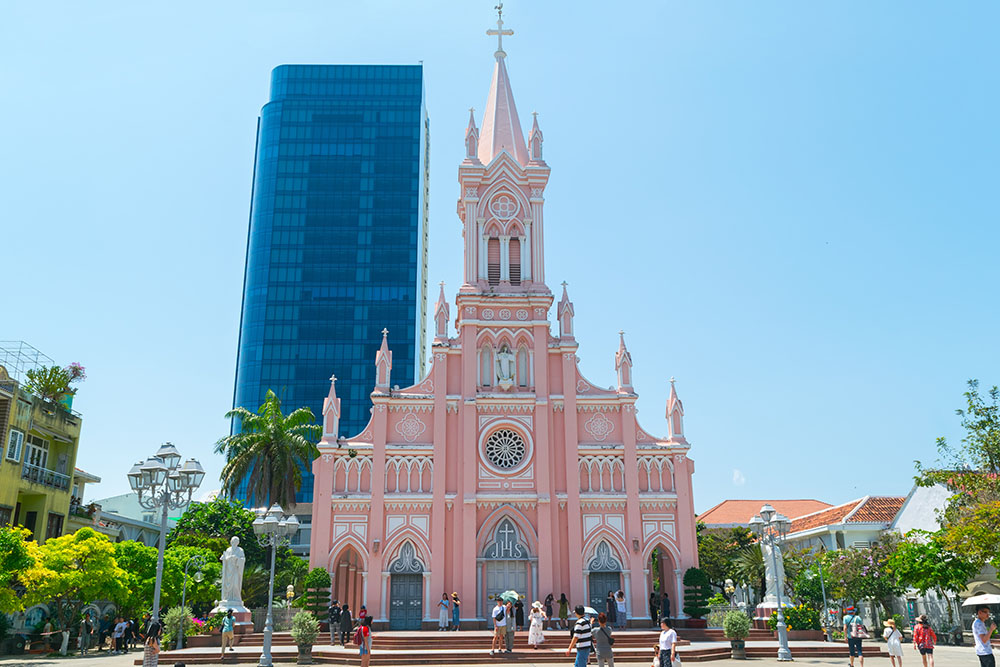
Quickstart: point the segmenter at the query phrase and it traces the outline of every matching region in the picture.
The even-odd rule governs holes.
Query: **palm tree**
[[[320,438],[322,428],[314,422],[314,416],[311,410],[305,407],[297,409],[287,416],[282,413],[280,399],[269,389],[264,401],[256,413],[239,406],[226,413],[226,418],[239,418],[241,431],[218,440],[214,452],[225,455],[227,461],[220,476],[224,491],[231,497],[243,481],[247,480],[247,500],[256,507],[278,504],[287,510],[294,507],[296,494],[302,483],[301,468],[310,466],[320,452],[311,440]]]
[[[766,569],[760,542],[744,546],[736,555],[733,564],[737,580],[747,584],[757,593],[759,599],[763,599],[766,588]]]

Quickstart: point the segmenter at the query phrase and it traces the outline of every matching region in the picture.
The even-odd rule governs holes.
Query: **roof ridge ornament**
[[[503,3],[501,2],[494,8],[498,11],[497,29],[490,29],[485,32],[489,36],[496,36],[498,40],[497,50],[494,55],[497,59],[504,58],[506,55],[502,47],[502,38],[504,35],[511,36],[514,34],[514,30],[503,28],[504,23],[502,19],[502,11]]]

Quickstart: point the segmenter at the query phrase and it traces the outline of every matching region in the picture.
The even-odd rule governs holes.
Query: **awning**
[[[32,429],[40,432],[56,440],[67,443],[72,444],[73,440],[61,434],[36,424],[32,424]]]

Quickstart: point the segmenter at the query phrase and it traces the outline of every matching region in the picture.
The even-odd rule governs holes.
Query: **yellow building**
[[[0,459],[0,525],[18,525],[29,529],[38,542],[73,531],[80,522],[75,520],[71,526],[71,506],[76,513],[83,497],[73,498],[74,488],[81,489],[83,484],[99,480],[81,470],[77,481],[76,463],[82,422],[81,416],[64,405],[54,405],[30,394],[18,380],[22,367],[9,372],[7,367],[0,365],[0,433],[3,450]],[[0,359],[10,364],[13,357],[4,353]],[[37,351],[23,343],[16,343],[21,351],[26,347],[40,355]],[[9,348],[3,348],[0,353],[9,352]]]

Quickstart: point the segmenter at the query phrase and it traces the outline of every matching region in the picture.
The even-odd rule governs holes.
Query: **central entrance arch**
[[[416,557],[415,547],[409,542],[405,542],[400,549],[398,557],[389,567],[390,579],[389,624],[391,630],[421,630],[424,565]]]
[[[484,618],[490,618],[490,610],[493,606],[495,596],[508,590],[514,590],[523,595],[529,595],[529,551],[520,538],[518,531],[512,520],[504,518],[497,524],[492,541],[488,543],[483,553],[484,593],[481,597],[481,612]]]
[[[607,592],[616,592],[623,588],[621,579],[622,565],[614,555],[608,542],[602,540],[596,548],[594,557],[588,562],[588,580],[589,604],[600,612],[606,608]]]

